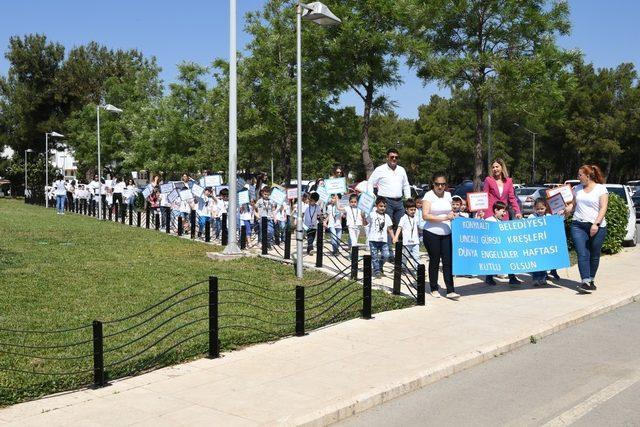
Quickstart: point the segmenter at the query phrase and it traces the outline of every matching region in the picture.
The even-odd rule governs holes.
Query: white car
[[[613,193],[622,198],[622,200],[626,202],[629,211],[627,227],[626,228],[627,232],[623,241],[623,245],[628,246],[636,246],[638,239],[636,227],[636,212],[632,198],[626,186],[619,184],[605,184],[606,187],[609,193]]]

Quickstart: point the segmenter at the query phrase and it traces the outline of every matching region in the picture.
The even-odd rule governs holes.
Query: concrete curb
[[[532,338],[539,339],[603,314],[607,313],[627,304],[640,300],[640,289],[631,293],[615,297],[586,308],[575,311],[546,322],[536,330],[520,333],[512,338],[488,344],[470,352],[451,356],[438,365],[413,375],[344,400],[321,410],[291,419],[281,419],[278,424],[286,425],[313,426],[323,426],[334,423],[411,392],[415,391],[444,378],[531,343]]]

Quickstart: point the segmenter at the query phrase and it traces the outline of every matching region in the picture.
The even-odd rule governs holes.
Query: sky
[[[180,2],[163,0],[111,0],[107,2],[96,2],[84,0],[35,0],[7,1],[3,2],[0,14],[0,75],[6,75],[9,65],[4,57],[10,36],[32,33],[45,34],[49,40],[63,44],[67,49],[93,41],[115,49],[137,48],[147,56],[155,56],[162,69],[161,77],[166,85],[177,78],[177,65],[182,61],[191,61],[206,65],[219,57],[229,59],[229,2],[225,0],[188,0]],[[566,48],[579,48],[584,52],[586,61],[594,63],[596,67],[614,67],[623,62],[633,62],[637,69],[640,64],[640,49],[637,44],[640,39],[640,0],[570,0],[572,31],[570,35],[559,39],[559,44]],[[401,71],[404,82],[400,87],[386,90],[385,94],[397,103],[396,111],[401,117],[416,118],[418,105],[427,103],[433,93],[445,95],[449,92],[432,83],[425,86],[408,67],[402,66]],[[250,39],[242,32],[245,12],[260,9],[267,0],[238,0],[238,47],[242,48]],[[342,106],[355,105],[358,112],[362,111],[360,98],[353,93],[347,93],[341,97]],[[331,0],[324,0],[329,7]]]

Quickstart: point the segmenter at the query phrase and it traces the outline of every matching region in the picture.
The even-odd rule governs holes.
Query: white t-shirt
[[[67,190],[66,189],[65,181],[63,180],[57,180],[54,182],[55,194],[57,196],[67,195],[66,194]]]
[[[574,198],[575,208],[573,216],[575,221],[595,223],[599,212],[600,204],[600,196],[609,192],[604,184],[596,184],[588,194],[584,189],[583,185],[579,184],[574,189]],[[606,227],[606,221],[604,217],[600,225],[602,227]]]
[[[250,221],[253,217],[253,206],[249,205],[245,205],[240,212],[240,220],[246,221],[244,220]]]
[[[363,225],[362,218],[362,211],[356,207],[347,206],[345,209],[346,221],[347,227],[357,227]]]
[[[332,204],[333,205],[327,205],[326,209],[327,217],[327,224],[329,228],[342,229],[342,212],[337,206]]]
[[[402,238],[403,246],[419,244],[420,240],[418,229],[418,223],[417,212],[412,219],[407,214],[403,215],[399,222],[398,227],[402,228]]]
[[[452,210],[451,205],[451,194],[445,191],[442,197],[438,197],[432,189],[424,195],[423,200],[430,203],[430,214],[444,219]],[[451,234],[451,223],[449,220],[442,222],[431,222],[427,220],[422,228],[427,231],[437,235],[447,235]]]
[[[392,221],[388,214],[378,214],[375,210],[370,213],[368,220],[367,231],[367,236],[369,241],[380,242],[387,242],[388,232],[388,228],[393,226]]]

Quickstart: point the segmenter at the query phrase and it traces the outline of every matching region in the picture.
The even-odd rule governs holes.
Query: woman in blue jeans
[[[579,270],[582,282],[577,287],[578,293],[589,294],[597,289],[594,281],[599,264],[601,249],[607,233],[605,216],[607,211],[608,201],[608,192],[604,184],[604,178],[599,167],[594,165],[584,165],[579,168],[578,175],[580,182],[573,190],[574,200],[567,205],[566,215],[573,213],[573,219],[570,230],[572,239],[577,253]]]
[[[66,184],[63,176],[60,174],[58,174],[53,186],[54,188],[56,199],[56,204],[57,214],[64,215],[64,211],[66,199],[67,190],[66,189]]]

